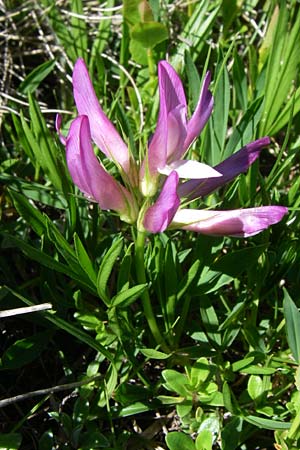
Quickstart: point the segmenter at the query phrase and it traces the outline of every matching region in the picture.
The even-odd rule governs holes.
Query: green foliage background
[[[245,450],[264,449],[291,450],[300,448],[299,371],[300,356],[299,243],[299,114],[300,14],[298,1],[253,0],[145,1],[132,0],[99,2],[76,0],[8,1],[1,5],[4,32],[1,38],[2,68],[0,104],[1,138],[1,263],[0,310],[5,310],[51,302],[52,310],[1,318],[0,403],[0,449],[96,449]],[[166,57],[180,74],[186,89],[191,113],[195,109],[203,76],[210,69],[215,105],[210,121],[190,151],[190,157],[215,165],[252,140],[269,134],[272,142],[249,171],[218,192],[195,204],[231,208],[277,204],[289,206],[289,217],[268,231],[249,239],[214,238],[179,231],[147,237],[144,256],[147,278],[143,284],[137,282],[134,245],[135,232],[113,215],[88,202],[73,185],[66,166],[64,150],[54,130],[55,112],[63,114],[66,131],[70,120],[76,116],[71,83],[72,66],[79,56],[85,59],[103,109],[117,127],[136,157],[145,150],[148,138],[155,129],[158,107],[156,63]],[[147,291],[166,346],[156,347],[139,300]],[[115,170],[108,161],[103,161],[111,171]]]

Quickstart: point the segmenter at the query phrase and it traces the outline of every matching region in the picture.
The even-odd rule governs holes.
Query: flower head
[[[138,228],[153,233],[163,232],[168,228],[180,228],[206,234],[246,237],[254,235],[280,221],[287,212],[287,208],[280,206],[273,206],[223,211],[180,209],[181,200],[190,201],[209,194],[243,172],[257,159],[261,151],[270,141],[268,137],[261,138],[247,145],[213,168],[198,161],[184,159],[187,150],[203,129],[208,120],[213,108],[213,97],[209,90],[210,72],[205,76],[195,111],[189,119],[187,115],[187,104],[181,80],[171,65],[165,61],[161,61],[158,66],[158,73],[160,104],[157,124],[154,134],[149,142],[145,158],[141,163],[133,161],[127,146],[103,111],[98,101],[84,61],[80,58],[75,65],[73,73],[73,88],[75,101],[79,115],[72,123],[66,138],[60,134],[61,141],[66,145],[66,154],[67,164],[73,181],[88,198],[97,202],[102,209],[116,211],[121,219],[129,223],[136,223]],[[113,178],[96,156],[93,149],[92,142],[96,144],[102,153],[116,164],[124,184]],[[140,190],[138,193],[137,172],[140,166]],[[61,120],[58,116],[57,127],[59,132]]]

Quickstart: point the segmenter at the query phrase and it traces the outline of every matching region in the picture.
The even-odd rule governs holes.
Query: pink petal
[[[158,65],[159,90],[160,92],[160,100],[164,102],[166,106],[166,110],[169,112],[176,108],[179,105],[187,106],[186,99],[182,83],[180,78],[174,68],[166,61],[160,61]]]
[[[287,207],[277,206],[264,206],[266,207],[221,211],[183,209],[177,212],[174,217],[172,224],[172,228],[182,228],[186,230],[195,231],[203,234],[219,236],[248,237],[259,233],[270,226],[279,222],[288,211]]]
[[[186,106],[179,105],[168,114],[167,121],[167,162],[169,163],[177,160],[181,158],[183,154],[183,145],[187,135],[186,128],[187,127],[186,120]]]
[[[186,100],[182,84],[180,79],[176,72],[170,64],[165,61],[161,61],[158,65],[158,74],[159,86],[160,106],[156,130],[149,144],[147,159],[143,164],[141,172],[141,178],[143,178],[145,170],[145,164],[148,164],[150,175],[155,176],[158,168],[163,168],[166,164],[168,159],[170,161],[174,159],[172,153],[176,151],[182,154],[183,143],[186,138],[186,120],[185,116],[187,107]]]
[[[66,154],[67,164],[72,178],[74,182],[85,195],[98,202],[101,208],[105,210],[111,209],[129,217],[134,208],[135,203],[130,193],[122,186],[109,174],[105,170],[101,165],[94,153],[91,143],[91,137],[89,123],[87,116],[78,116],[71,124],[66,145]]]
[[[184,145],[184,151],[186,151],[193,141],[198,137],[208,120],[212,111],[214,101],[211,93],[209,90],[209,86],[211,77],[210,72],[207,72],[202,87],[199,98],[198,103],[194,112],[191,118],[188,122],[187,129],[187,136]]]
[[[163,232],[168,226],[172,220],[179,206],[180,202],[179,198],[176,191],[178,183],[178,176],[176,172],[172,172],[166,180],[159,196],[153,206],[149,207],[145,214],[143,224],[146,230],[153,233]]]
[[[128,174],[130,170],[130,158],[128,148],[116,130],[114,126],[104,113],[100,106],[93,87],[87,68],[83,59],[79,58],[76,62],[73,73],[73,89],[74,97],[79,114],[88,116],[89,120],[92,138],[95,143],[106,156],[119,164],[123,168],[124,172]]]
[[[270,139],[268,137],[264,137],[248,144],[244,147],[221,163],[214,167],[218,172],[222,174],[222,177],[212,179],[204,180],[200,183],[195,180],[188,181],[179,186],[178,191],[179,196],[188,198],[190,200],[207,195],[225,184],[229,182],[241,173],[246,172],[250,165],[258,158],[262,148],[266,146],[270,143]]]

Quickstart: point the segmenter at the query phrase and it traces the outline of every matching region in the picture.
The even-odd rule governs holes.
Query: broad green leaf
[[[177,396],[176,397],[172,396],[161,395],[156,398],[163,404],[166,405],[177,405],[182,403],[185,401],[185,397],[181,397]],[[188,400],[188,403],[192,402],[190,401],[192,400]]]
[[[254,375],[271,375],[277,372],[277,369],[270,367],[263,367],[255,365],[250,365],[252,366],[247,367],[242,370],[243,373]]]
[[[57,60],[51,60],[43,63],[32,70],[26,77],[22,82],[19,87],[20,92],[24,94],[33,93],[37,88],[42,81],[51,73],[55,66]]]
[[[148,358],[152,359],[156,359],[161,360],[169,358],[172,355],[170,354],[163,353],[163,352],[148,348],[141,348],[140,351],[142,354]]]
[[[237,361],[232,364],[232,369],[234,372],[243,371],[243,369],[247,367],[255,361],[255,357],[254,356],[250,356],[250,357],[245,358],[241,360]]]
[[[184,433],[174,431],[176,432],[171,432],[166,435],[166,440],[169,450],[195,450],[196,448],[194,443],[190,436]]]
[[[284,287],[283,289],[284,293],[283,308],[286,325],[286,330],[288,343],[293,355],[295,360],[299,365],[300,361],[300,312],[293,301],[289,295],[288,291]]]
[[[227,382],[225,381],[223,384],[222,392],[223,396],[224,407],[232,414],[234,413],[234,409],[232,403],[231,394],[231,390]]]
[[[52,450],[54,445],[53,432],[48,430],[44,432],[39,440],[38,445],[39,450]]]
[[[43,333],[38,333],[30,337],[15,341],[3,354],[1,360],[0,366],[0,370],[12,370],[19,369],[25,365],[30,363],[40,356],[41,352],[45,349],[52,335],[52,332],[41,332]]]
[[[88,450],[102,448],[106,448],[110,447],[110,444],[107,438],[99,431],[89,431],[85,432],[80,433],[80,449],[83,450]]]
[[[22,442],[22,435],[19,433],[1,433],[0,436],[0,450],[17,450],[19,449]]]
[[[153,405],[149,405],[146,401],[145,403],[140,402],[136,402],[131,405],[123,408],[122,408],[118,414],[118,417],[126,417],[143,413],[149,411],[153,410]]]
[[[200,431],[197,437],[195,442],[196,450],[212,450],[213,440],[213,436],[211,431],[206,429],[204,429]]]
[[[252,375],[249,377],[247,389],[250,397],[251,397],[252,400],[259,400],[264,391],[263,387],[263,383],[262,378],[257,375]]]
[[[239,447],[238,446],[241,432],[242,432],[243,420],[241,417],[232,416],[221,432],[222,446],[222,450],[234,450]]]
[[[136,41],[140,44],[145,48],[153,48],[158,44],[168,39],[168,31],[165,25],[161,23],[157,22],[142,22],[133,26],[131,30],[131,38]]]
[[[110,276],[114,265],[122,250],[123,244],[123,238],[119,237],[112,245],[110,249],[106,253],[102,260],[98,273],[97,280],[97,290],[100,297],[104,302],[108,305],[110,301],[110,296],[108,292],[107,285]]]
[[[125,308],[127,307],[139,298],[143,292],[147,289],[148,285],[146,284],[141,284],[122,291],[120,292],[113,297],[110,302],[110,306],[115,307],[120,307]]]
[[[196,361],[191,369],[190,374],[190,383],[193,387],[196,390],[200,389],[201,384],[205,382],[209,376],[211,372],[212,368],[207,359],[203,357]]]
[[[123,0],[123,16],[126,22],[131,26],[138,24],[136,23],[153,21],[153,15],[149,3],[145,0]]]
[[[171,369],[167,369],[162,371],[162,376],[165,380],[164,387],[170,391],[174,391],[175,392],[181,396],[186,397],[190,395],[191,394],[187,391],[186,386],[188,385],[188,381],[187,377],[183,374],[177,371]]]

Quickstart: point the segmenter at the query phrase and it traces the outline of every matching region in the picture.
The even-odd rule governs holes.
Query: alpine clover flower
[[[88,198],[98,203],[102,210],[116,210],[122,220],[132,224],[136,223],[139,231],[147,231],[153,233],[163,232],[168,228],[180,228],[206,234],[225,236],[248,237],[256,234],[281,220],[287,212],[287,208],[282,206],[269,206],[232,210],[197,210],[180,207],[182,201],[187,202],[207,195],[247,170],[258,157],[262,148],[270,143],[269,137],[264,137],[246,145],[237,152],[213,168],[197,161],[184,159],[187,150],[203,129],[208,120],[213,108],[213,97],[209,90],[210,72],[206,74],[195,111],[189,119],[187,115],[187,103],[182,83],[176,72],[168,62],[162,60],[158,66],[158,73],[160,104],[156,130],[151,138],[143,161],[134,161],[129,149],[101,108],[95,93],[86,65],[82,59],[78,59],[73,70],[73,92],[78,114],[71,124],[67,137],[62,136],[60,132],[61,118],[57,116],[57,129],[66,148],[67,165],[73,181]],[[117,166],[122,182],[117,181],[105,168],[94,153],[92,142],[99,148],[101,152]]]

